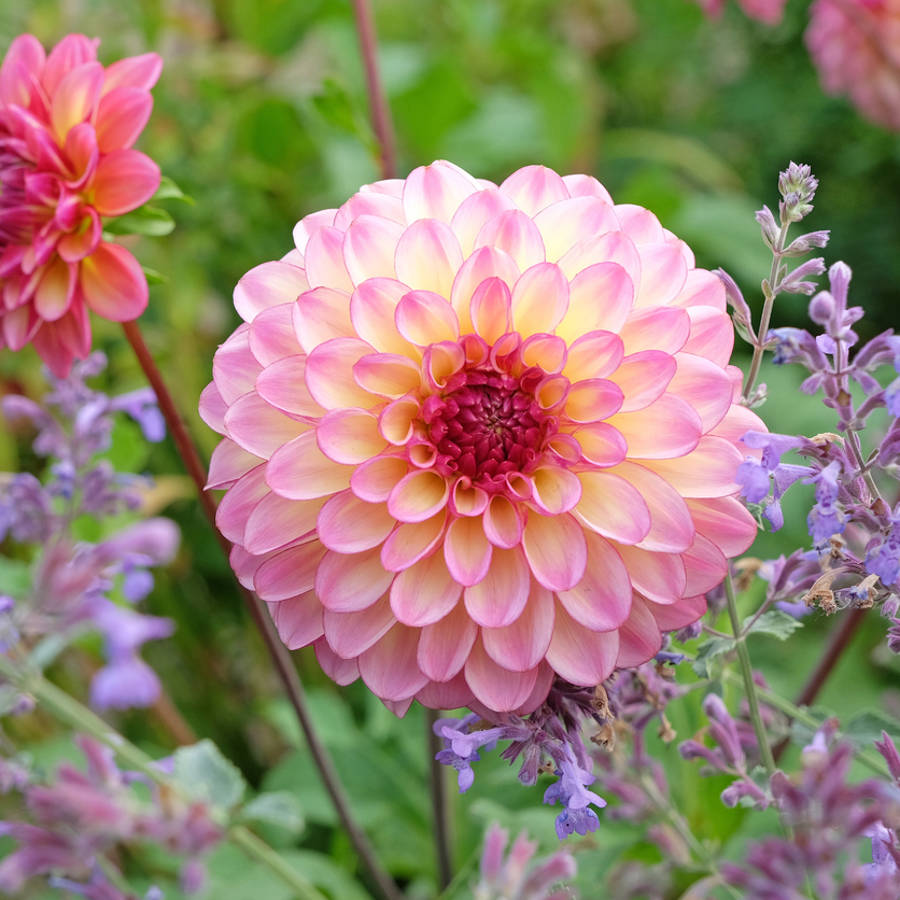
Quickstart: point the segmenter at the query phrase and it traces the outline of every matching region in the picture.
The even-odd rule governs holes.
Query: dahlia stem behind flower
[[[301,682],[289,653],[275,632],[269,614],[258,596],[237,581],[237,587],[260,634],[304,734],[311,754],[330,798],[362,864],[387,900],[399,900],[399,892],[388,874],[381,868],[373,849],[350,812],[350,806],[333,763],[315,729]],[[232,545],[216,526],[216,504],[205,488],[207,475],[198,453],[136,322],[123,323],[123,330],[143,370],[157,397],[158,403],[186,469],[197,487],[201,506],[227,558]]]
[[[154,760],[128,741],[88,708],[29,668],[23,659],[14,660],[0,653],[0,676],[22,692],[33,697],[36,702],[61,722],[82,733],[86,733],[113,751],[122,763],[140,772],[154,783],[164,787],[175,796],[183,793],[183,788],[168,775]],[[291,888],[295,896],[304,900],[325,900],[324,896],[272,848],[244,826],[232,824],[227,830],[228,839],[242,850],[247,856],[268,868]]]

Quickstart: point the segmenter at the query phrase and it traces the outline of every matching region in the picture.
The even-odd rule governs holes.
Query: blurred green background
[[[689,0],[375,0],[380,62],[397,132],[400,174],[437,158],[448,158],[477,175],[499,181],[520,165],[541,162],[562,172],[589,172],[602,180],[617,201],[644,204],[695,249],[699,265],[731,270],[758,311],[758,285],[770,264],[752,214],[763,202],[777,206],[776,175],[791,160],[810,163],[821,184],[809,227],[833,230],[826,260],[845,259],[854,270],[852,297],[868,310],[859,332],[868,337],[896,322],[900,256],[900,140],[861,119],[846,101],[824,96],[802,41],[808,3],[789,0],[783,24],[769,29],[746,19],[733,4],[713,23]],[[243,272],[290,249],[292,224],[307,212],[337,205],[379,172],[350,0],[30,0],[0,8],[0,50],[22,31],[32,31],[47,47],[72,30],[101,38],[102,61],[154,49],[166,60],[151,120],[139,144],[195,202],[164,201],[179,227],[164,239],[143,238],[134,247],[142,262],[163,274],[142,323],[146,338],[206,453],[217,439],[196,417],[196,398],[210,378],[212,353],[238,322],[229,295]],[[158,580],[151,611],[177,618],[176,637],[146,649],[178,708],[198,734],[211,737],[258,783],[297,791],[308,817],[303,847],[328,852],[332,896],[352,899],[360,889],[346,880],[354,862],[290,723],[212,536],[198,514],[171,445],[148,448],[124,425],[117,451],[121,467],[155,472],[160,487],[152,502],[180,523],[186,540],[175,566]],[[423,722],[416,712],[400,724],[363,690],[338,691],[322,677],[309,653],[297,654],[325,737],[350,783],[360,817],[395,874],[409,881],[411,897],[428,897],[434,875],[424,794]],[[528,825],[546,850],[554,846],[551,809],[540,808],[540,791],[515,788],[515,773],[496,761],[485,762],[471,793],[456,802],[457,863],[471,858],[489,818]],[[878,649],[885,627],[875,620],[836,672],[822,701],[845,715],[883,700],[898,670]],[[760,637],[754,655],[774,685],[792,694],[817,656],[828,624],[815,617],[789,648]],[[809,400],[801,411],[795,403],[801,372],[765,369],[772,399],[762,412],[772,430],[812,433],[833,428],[827,411]],[[722,787],[675,760],[681,799],[700,837],[727,837],[742,815],[708,802]],[[581,864],[583,897],[614,861],[658,854],[633,827],[615,824],[600,831]],[[110,356],[109,387],[125,391],[142,381],[117,327],[95,319],[97,343]],[[259,873],[243,873],[226,854],[214,869],[215,898],[278,898],[260,888]],[[171,747],[171,709],[122,717],[123,729],[161,754]],[[30,352],[0,354],[2,388],[41,393],[38,359]],[[787,508],[788,525],[778,535],[764,537],[760,556],[806,546],[802,488]],[[0,430],[0,470],[14,470],[28,461],[26,436]],[[57,679],[81,693],[91,648],[57,667]],[[46,763],[67,751],[48,725],[25,738]],[[799,296],[779,302],[774,324],[801,324],[807,300]],[[684,738],[701,724],[696,705],[679,724]]]

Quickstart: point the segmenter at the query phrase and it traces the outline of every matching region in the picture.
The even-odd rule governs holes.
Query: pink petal
[[[466,707],[473,698],[470,690],[462,674],[458,674],[448,682],[443,683],[431,681],[416,695],[416,699],[424,706],[438,710],[450,710]]]
[[[688,273],[685,284],[677,298],[673,301],[674,305],[686,308],[695,307],[713,307],[723,313],[727,310],[724,284],[715,273],[702,269],[691,269]]]
[[[377,455],[386,448],[386,443],[378,431],[378,419],[371,413],[365,410],[350,408],[330,411],[320,420],[316,428],[316,437],[319,448],[330,459],[336,462],[353,465],[361,463]]]
[[[687,578],[684,593],[691,596],[704,594],[716,587],[722,582],[727,572],[727,561],[721,551],[708,539],[697,533],[694,542],[690,548],[682,554]]]
[[[209,427],[220,434],[224,434],[224,415],[228,408],[215,383],[211,382],[201,393],[199,400],[199,405],[198,409],[200,417]]]
[[[616,549],[627,567],[633,587],[642,596],[656,603],[669,604],[677,602],[684,594],[686,585],[685,566],[680,555],[676,553],[651,552],[634,547],[617,545]]]
[[[415,348],[398,333],[395,324],[395,311],[400,299],[409,292],[409,288],[401,282],[389,279],[381,278],[369,280],[358,286],[351,297],[349,311],[352,324],[358,336],[380,352],[418,357],[419,351]]]
[[[326,547],[340,553],[358,553],[380,545],[391,532],[396,523],[384,504],[371,504],[357,498],[351,491],[347,490],[335,495],[328,500],[320,512],[317,523],[319,538]]]
[[[249,552],[260,554],[284,547],[297,539],[311,535],[315,528],[318,514],[323,504],[323,500],[301,501],[289,500],[270,492],[263,497],[248,516],[242,541]]]
[[[533,265],[545,261],[545,252],[541,234],[531,218],[519,210],[510,210],[501,213],[484,224],[478,235],[475,247],[488,246],[503,251],[512,257],[519,269],[523,271]]]
[[[494,495],[489,502],[483,514],[483,528],[486,536],[491,543],[498,547],[507,548],[515,547],[520,543],[523,531],[523,521],[516,505],[502,495]]]
[[[500,186],[500,191],[510,197],[522,211],[532,216],[556,201],[568,199],[569,193],[562,178],[554,171],[544,166],[533,165],[521,168],[508,177]]]
[[[371,503],[385,502],[396,484],[409,470],[408,462],[402,457],[384,455],[369,460],[356,468],[351,476],[350,487],[356,496]]]
[[[495,549],[492,554],[491,565],[485,577],[477,584],[466,588],[464,596],[465,607],[472,618],[479,625],[496,628],[508,625],[515,621],[522,612],[528,599],[531,581],[529,569],[518,547],[509,550]]]
[[[37,285],[33,299],[35,312],[43,319],[47,321],[54,321],[62,317],[68,309],[72,301],[75,290],[77,267],[69,265],[60,258],[56,258],[44,268],[44,273]]]
[[[106,93],[122,86],[137,88],[148,91],[156,84],[163,66],[163,59],[155,53],[147,53],[140,55],[125,58],[114,62],[106,68],[103,92]]]
[[[666,606],[651,603],[647,605],[656,622],[657,626],[661,632],[671,631],[682,628],[695,622],[704,615],[707,609],[707,603],[705,595],[701,594],[696,596],[683,599],[678,604]]]
[[[444,537],[444,555],[449,571],[458,582],[466,587],[476,584],[486,576],[491,563],[492,547],[485,535],[482,523],[478,518],[460,517],[451,522]]]
[[[48,89],[51,98],[51,117],[52,129],[61,144],[72,127],[87,120],[92,114],[99,99],[104,77],[103,66],[94,61],[87,61],[75,66],[64,75],[54,89]]]
[[[329,495],[345,489],[349,484],[351,469],[328,459],[318,448],[313,431],[309,431],[286,443],[273,453],[266,470],[266,479],[272,490],[287,499],[306,500]]]
[[[403,184],[402,198],[403,208],[407,221],[411,223],[419,219],[435,219],[444,222],[449,222],[460,205],[468,196],[478,191],[478,184],[468,173],[453,164],[441,160],[429,166],[418,167],[411,172]]]
[[[585,423],[596,422],[612,416],[621,408],[624,398],[621,388],[611,380],[595,378],[577,382],[570,387],[565,402],[565,414],[572,422]]]
[[[224,423],[228,436],[247,451],[267,460],[284,445],[308,430],[309,426],[288,416],[269,404],[254,391],[240,396],[230,407],[225,416]]]
[[[739,450],[746,455],[755,455],[758,451],[747,448],[740,440],[747,431],[766,431],[767,427],[757,415],[746,407],[736,404],[731,407],[726,415],[710,434],[721,437],[738,446]]]
[[[417,655],[418,667],[433,680],[439,682],[449,681],[461,671],[467,659],[478,633],[478,628],[467,614],[463,605],[459,603],[450,613],[436,623],[424,627],[421,631]]]
[[[467,333],[471,328],[471,321],[469,313],[471,302],[477,288],[488,278],[498,277],[509,287],[515,284],[520,270],[510,255],[492,246],[486,246],[475,250],[466,260],[456,274],[450,296],[451,304],[459,319],[461,333]]]
[[[118,216],[135,209],[149,200],[160,185],[160,171],[156,163],[143,153],[130,149],[113,150],[100,158],[91,184],[95,208],[101,216]]]
[[[719,437],[704,435],[700,440],[696,449],[690,453],[672,460],[649,460],[641,464],[661,476],[685,498],[722,497],[736,494],[740,487],[734,479],[738,467],[743,461],[741,454],[731,442]]]
[[[484,627],[481,632],[485,651],[499,665],[513,671],[524,671],[534,669],[545,655],[551,639],[555,617],[553,597],[549,591],[533,583],[527,602],[520,616],[512,623],[503,627]]]
[[[555,261],[560,259],[587,235],[598,235],[618,229],[618,223],[612,205],[595,197],[580,197],[571,199],[566,198],[549,206],[536,215],[534,220],[542,235],[546,249],[548,260]]]
[[[747,551],[757,536],[757,525],[749,511],[735,498],[717,498],[715,499],[693,499],[686,501],[698,533],[712,541],[727,558],[737,557]]]
[[[399,240],[405,229],[402,225],[387,219],[370,215],[362,215],[353,221],[346,231],[343,242],[343,256],[346,267],[354,284],[357,285],[369,278],[378,277],[395,278],[394,254]]]
[[[442,539],[447,518],[445,512],[442,512],[423,523],[405,523],[398,526],[385,541],[381,554],[383,566],[390,571],[402,571],[434,551]]]
[[[314,643],[317,661],[326,675],[339,685],[345,686],[356,680],[359,676],[359,671],[356,659],[344,659],[337,655],[330,647],[325,638],[321,638]]]
[[[215,385],[223,400],[229,406],[243,395],[254,390],[261,367],[251,351],[249,343],[249,334],[246,327],[239,327],[217,350],[213,359],[213,377]]]
[[[292,307],[292,318],[295,335],[304,352],[310,353],[320,345],[334,338],[351,338],[356,336],[350,317],[349,299],[346,293],[325,287],[319,287],[302,293]]]
[[[511,294],[508,286],[502,279],[494,277],[485,280],[476,288],[470,303],[470,315],[476,333],[491,344],[512,329],[511,304]]]
[[[670,392],[679,396],[690,404],[700,416],[702,430],[707,433],[720,423],[731,406],[732,394],[732,386],[727,374],[716,364],[702,357],[680,352],[676,357],[678,369],[669,387]]]
[[[620,338],[612,332],[599,330],[584,334],[568,347],[565,366],[562,371],[573,382],[594,378],[606,378],[618,368],[624,357],[624,349]]]
[[[546,373],[551,374],[558,373],[564,366],[567,356],[567,348],[565,342],[560,338],[549,334],[537,333],[527,338],[522,344],[520,351],[522,363],[525,367],[537,366]]]
[[[456,341],[459,336],[459,322],[453,309],[443,296],[428,291],[418,290],[407,294],[401,299],[395,310],[395,321],[398,332],[409,342],[422,347],[442,341]]]
[[[403,522],[420,522],[431,518],[445,507],[449,496],[449,487],[447,480],[432,470],[414,470],[405,475],[393,488],[387,502],[387,509],[396,520]]]
[[[629,573],[620,555],[612,545],[600,536],[589,532],[585,534],[588,553],[588,563],[583,579],[570,590],[558,592],[557,596],[571,617],[577,622],[592,631],[609,631],[618,627],[629,615],[633,592]]]
[[[650,513],[651,523],[650,529],[640,542],[622,541],[628,544],[634,543],[646,550],[669,552],[680,552],[688,548],[693,540],[695,531],[692,519],[685,501],[664,479],[643,466],[626,461],[609,473],[625,478],[634,487],[646,503]]]
[[[712,362],[722,367],[728,364],[734,345],[734,330],[730,317],[725,313],[712,307],[692,307],[687,310],[691,321],[691,334],[684,346],[684,351],[707,358]]]
[[[337,209],[326,209],[306,215],[294,225],[293,232],[293,237],[296,249],[301,256],[305,253],[312,235],[322,228],[335,225]],[[342,233],[344,228],[337,229]]]
[[[700,418],[690,405],[672,394],[665,394],[652,404],[638,411],[616,414],[609,420],[623,435],[628,442],[628,458],[647,459],[669,459],[682,456],[694,450],[698,444],[702,432]]]
[[[571,589],[583,578],[587,562],[587,546],[583,530],[570,514],[548,517],[530,510],[523,535],[522,544],[529,566],[536,580],[552,591]]]
[[[641,257],[633,241],[624,232],[613,231],[598,235],[594,235],[584,238],[556,262],[571,281],[580,273],[596,264],[601,265],[615,263],[624,269],[632,285],[632,301],[636,293],[641,279]],[[605,325],[610,330],[617,330]]]
[[[12,40],[0,67],[0,98],[7,105],[13,104],[27,108],[35,80],[40,76],[45,64],[45,52],[39,41],[32,34],[22,34]]]
[[[233,298],[235,307],[238,313],[245,321],[250,322],[261,312],[267,308],[293,302],[305,291],[310,290],[304,269],[288,263],[272,261],[264,263],[253,268],[240,279],[234,290]]]
[[[327,410],[351,407],[369,408],[376,403],[376,398],[357,384],[353,376],[353,366],[364,356],[372,352],[372,347],[364,342],[354,338],[335,338],[318,346],[308,355],[306,363],[306,383],[312,397]]]
[[[666,242],[664,243],[641,245],[640,250],[642,272],[640,285],[635,298],[635,307],[665,306],[671,303],[679,294],[686,281],[688,269],[679,242]]]
[[[492,187],[477,192],[468,196],[460,205],[454,214],[450,224],[460,243],[463,253],[466,257],[471,254],[479,232],[486,222],[506,210],[513,209],[515,205],[512,200],[496,188]]]
[[[374,604],[391,586],[394,574],[383,570],[377,549],[349,555],[328,551],[317,568],[314,581],[316,593],[325,609],[340,613],[361,611]]]
[[[562,605],[557,603],[552,637],[546,653],[546,660],[559,676],[575,685],[592,686],[602,683],[611,673],[616,664],[616,658],[619,648],[618,631],[600,632],[588,630],[571,618]]]
[[[512,312],[515,329],[524,335],[552,332],[564,317],[568,307],[569,285],[565,276],[557,266],[551,263],[539,263],[524,271],[516,282],[512,292]]]
[[[308,645],[320,638],[324,634],[323,613],[321,605],[311,591],[270,606],[279,636],[289,650],[295,650]]]
[[[661,225],[657,217],[651,212],[643,207],[633,204],[619,204],[615,206],[615,211],[621,227],[636,244],[653,244],[663,241],[665,236]]]
[[[315,583],[317,568],[325,552],[325,548],[317,541],[312,541],[305,544],[287,549],[273,555],[260,565],[254,576],[254,588],[261,598],[269,602],[280,601],[311,591]]]
[[[260,466],[245,474],[224,496],[216,509],[216,525],[225,538],[234,543],[242,544],[244,529],[248,518],[261,499],[270,492],[265,480],[265,466]]]
[[[597,422],[581,426],[572,433],[580,448],[581,458],[597,467],[604,468],[616,465],[625,459],[627,451],[627,445],[623,436],[612,426],[602,422]]]
[[[462,588],[449,573],[442,554],[432,553],[398,574],[391,585],[390,602],[395,615],[400,622],[410,626],[420,627],[433,624],[451,612],[458,602]]]
[[[672,307],[655,307],[647,309],[637,309],[632,312],[619,332],[626,355],[652,349],[670,354],[680,351],[688,338],[690,330],[690,317],[685,310]]]
[[[325,636],[331,649],[340,656],[346,659],[357,657],[381,638],[396,622],[386,596],[364,610],[347,613],[341,613],[325,610],[324,617]]]
[[[430,291],[449,299],[454,278],[463,261],[463,255],[457,239],[449,225],[434,219],[420,219],[407,227],[397,243],[394,262],[398,279],[418,291]]]
[[[147,91],[135,87],[122,86],[105,93],[99,102],[95,122],[98,147],[103,154],[117,149],[130,148],[137,139],[148,121],[154,101]]]
[[[591,176],[583,174],[575,174],[562,177],[571,197],[584,196],[591,196],[600,198],[607,203],[612,204],[612,199],[605,187],[595,178]]]
[[[676,359],[667,353],[657,350],[644,350],[626,357],[610,378],[623,390],[624,398],[621,412],[632,412],[646,407],[659,398],[666,390],[675,374],[677,365]]]
[[[313,231],[306,245],[304,258],[307,279],[312,288],[321,286],[350,294],[353,290],[353,282],[346,268],[343,256],[343,243],[344,233],[337,228],[325,226]]]
[[[651,525],[650,509],[637,489],[626,479],[604,471],[579,473],[582,484],[582,498],[574,513],[589,528],[599,534],[625,544],[636,544],[648,535]]]
[[[413,696],[427,683],[428,678],[419,668],[416,661],[419,631],[398,623],[372,647],[363,653],[358,660],[361,678],[375,695],[387,701],[405,699]]]
[[[301,416],[309,420],[315,420],[324,415],[325,411],[313,398],[306,385],[307,357],[301,354],[285,357],[270,364],[255,377],[255,390],[268,404],[293,416]]]
[[[147,282],[140,265],[131,253],[120,245],[102,242],[92,254],[80,262],[80,284],[85,301],[92,311],[111,321],[130,321],[138,317],[146,308],[148,297]]]
[[[659,651],[662,642],[659,627],[649,609],[649,605],[636,596],[632,600],[632,609],[629,618],[619,629],[619,651],[616,665],[621,668],[635,667],[652,658]]]
[[[210,458],[208,479],[206,485],[207,489],[217,489],[226,488],[249,471],[262,463],[263,459],[246,451],[226,437],[216,447],[213,451]]]
[[[250,348],[260,365],[265,366],[302,353],[293,328],[292,304],[286,303],[262,310],[253,320],[248,331]]]
[[[536,469],[531,473],[532,491],[532,499],[537,508],[546,515],[553,516],[568,512],[576,506],[580,499],[582,490],[580,481],[576,475],[568,470],[559,466],[543,466]]]
[[[571,344],[584,335],[596,331],[618,332],[632,309],[634,298],[634,285],[626,270],[618,263],[609,261],[590,265],[574,275],[562,268],[566,275],[571,278],[568,308],[566,314],[556,329],[556,334]]]
[[[342,230],[346,230],[355,221],[364,215],[373,216],[389,220],[396,223],[405,224],[406,218],[404,214],[400,197],[374,190],[368,190],[372,185],[366,185],[344,203],[333,217],[333,222],[326,222]],[[398,180],[401,187],[403,182]]]
[[[537,679],[537,668],[522,672],[512,672],[496,664],[487,654],[480,639],[474,645],[465,664],[465,678],[475,697],[493,712],[511,712],[521,705],[531,693]]]
[[[354,367],[354,377],[358,385],[368,392],[392,399],[396,399],[421,387],[422,380],[420,367],[407,357],[397,354],[378,353],[362,357]]]

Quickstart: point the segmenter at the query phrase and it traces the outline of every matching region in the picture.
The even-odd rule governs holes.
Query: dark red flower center
[[[465,475],[476,485],[490,492],[502,491],[509,473],[527,472],[542,453],[546,439],[557,431],[556,421],[542,410],[535,399],[534,390],[545,374],[538,367],[530,367],[517,376],[484,368],[464,369],[452,377],[443,391],[428,398],[422,408],[428,436],[436,451],[435,467],[442,475]]]

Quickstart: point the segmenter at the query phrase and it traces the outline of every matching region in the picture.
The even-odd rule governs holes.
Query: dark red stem
[[[318,736],[308,709],[304,690],[289,652],[279,638],[262,600],[237,582],[238,589],[266,647],[304,733],[308,747],[339,817],[365,869],[386,900],[402,900],[402,895],[390,877],[381,867],[368,840],[351,815],[349,804],[331,758]],[[232,546],[215,525],[216,503],[205,489],[207,478],[206,470],[181,418],[136,322],[124,322],[123,329],[145,375],[156,395],[158,404],[188,473],[196,484],[201,505],[227,558]]]

